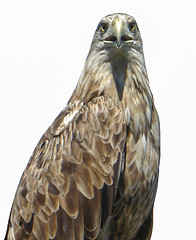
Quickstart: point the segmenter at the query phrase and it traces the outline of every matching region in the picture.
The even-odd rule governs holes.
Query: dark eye
[[[136,28],[136,24],[133,22],[129,24],[129,29],[133,32],[134,32]]]
[[[108,27],[106,23],[102,23],[100,26],[100,30],[103,34],[104,33],[107,31]]]

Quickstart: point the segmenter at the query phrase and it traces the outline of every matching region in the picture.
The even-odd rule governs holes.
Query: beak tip
[[[120,48],[122,43],[120,42],[122,41],[116,41],[116,44],[118,48]]]

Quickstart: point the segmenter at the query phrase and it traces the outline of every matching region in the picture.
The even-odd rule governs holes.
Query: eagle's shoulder
[[[14,201],[10,218],[10,227],[14,226],[16,239],[21,239],[22,236],[32,236],[36,239],[45,239],[63,236],[70,236],[66,239],[73,239],[74,234],[78,234],[79,238],[83,236],[84,231],[86,236],[95,238],[98,234],[103,217],[102,208],[104,202],[105,214],[110,214],[115,195],[121,169],[123,151],[126,131],[125,118],[121,107],[112,103],[111,99],[106,99],[102,96],[96,98],[85,104],[80,102],[71,103],[63,110],[43,136],[37,146],[25,170],[20,182]],[[110,193],[103,194],[104,188],[112,185]]]

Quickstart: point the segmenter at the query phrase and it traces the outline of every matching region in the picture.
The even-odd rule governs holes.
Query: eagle
[[[138,26],[135,19],[127,14],[116,13],[105,16],[99,23],[94,35],[90,49],[77,85],[67,105],[57,117],[41,138],[36,147],[23,173],[15,195],[9,218],[5,240],[96,240],[147,240],[151,238],[153,222],[153,209],[158,183],[160,152],[160,127],[158,114],[155,107],[152,93],[149,86],[149,82],[144,58],[142,41]]]

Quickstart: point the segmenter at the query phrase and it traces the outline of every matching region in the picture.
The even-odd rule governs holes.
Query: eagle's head
[[[72,99],[82,99],[86,101],[92,98],[103,94],[115,99],[115,102],[122,99],[125,87],[130,88],[134,86],[140,86],[145,85],[148,80],[143,51],[142,41],[138,26],[134,18],[126,14],[118,13],[111,14],[103,18],[98,25],[93,38],[89,53],[86,60],[84,67]]]
[[[97,52],[109,61],[115,57],[120,55],[130,60],[134,55],[138,53],[142,53],[142,41],[140,33],[136,22],[133,17],[126,14],[118,13],[114,13],[116,14],[111,14],[103,18],[98,25],[94,35],[91,47],[89,54],[97,53]]]

